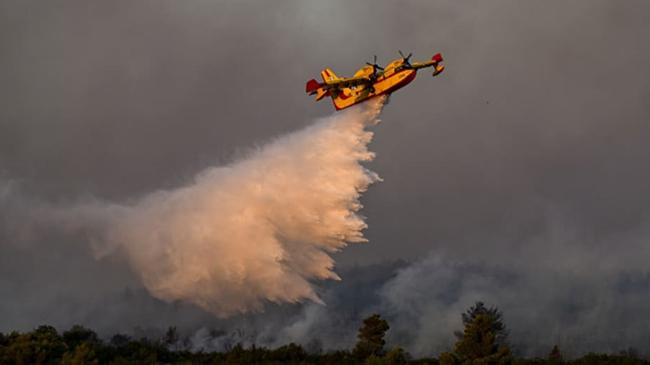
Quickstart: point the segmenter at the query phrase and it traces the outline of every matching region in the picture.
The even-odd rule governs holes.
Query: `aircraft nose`
[[[432,76],[436,76],[442,72],[445,68],[445,66],[440,64],[435,66],[435,70]]]

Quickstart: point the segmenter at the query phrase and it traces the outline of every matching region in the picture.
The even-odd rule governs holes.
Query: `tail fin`
[[[331,95],[329,94],[331,93],[323,88],[324,84],[320,83],[313,79],[312,79],[307,82],[306,87],[306,91],[309,95],[313,95],[316,94],[316,101],[320,101],[323,97]]]
[[[327,68],[321,72],[321,75],[324,81],[330,81],[339,79],[339,78],[331,69]]]
[[[322,85],[314,79],[312,79],[308,81],[306,85],[306,92],[310,95],[312,95],[316,93],[317,91]]]

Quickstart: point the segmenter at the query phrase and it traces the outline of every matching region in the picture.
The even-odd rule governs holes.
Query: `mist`
[[[173,324],[195,339],[196,346],[226,346],[232,339],[273,345],[318,338],[324,348],[350,347],[362,316],[377,311],[390,320],[390,344],[401,344],[414,354],[433,354],[450,345],[464,309],[478,299],[502,309],[512,340],[522,352],[545,354],[555,342],[566,352],[616,351],[648,342],[648,282],[650,195],[650,103],[649,2],[590,0],[535,2],[509,1],[288,1],[269,5],[253,1],[114,1],[108,2],[7,0],[0,3],[0,176],[3,180],[0,225],[0,331],[27,330],[45,322],[64,329],[78,322],[105,334],[162,330]],[[204,213],[217,208],[190,193],[226,182],[226,170],[241,173],[235,164],[257,154],[267,141],[305,129],[333,111],[328,102],[315,103],[304,94],[304,83],[328,66],[341,75],[350,75],[377,53],[381,65],[397,56],[397,50],[414,53],[414,61],[442,52],[447,70],[434,80],[421,76],[391,97],[371,143],[376,158],[362,163],[384,179],[359,197],[368,244],[352,244],[332,254],[335,244],[311,245],[317,255],[313,272],[303,272],[288,246],[266,246],[269,254],[289,260],[269,267],[296,286],[262,292],[256,287],[234,293],[238,299],[215,306],[212,293],[196,302],[195,282],[182,292],[161,286],[160,278],[187,283],[165,251],[156,258],[149,247],[178,248],[169,243],[174,232],[197,238],[197,231],[171,229],[177,223],[194,221],[185,207],[196,204]],[[156,221],[164,222],[160,237],[148,236]],[[245,232],[279,232],[271,223]],[[200,274],[211,280],[221,268]],[[221,331],[217,341],[208,335],[211,330]],[[128,223],[138,218],[141,230]],[[329,270],[327,255],[336,265]]]
[[[27,236],[28,242],[40,229],[58,230],[67,235],[85,234],[98,259],[111,254],[124,254],[132,269],[153,296],[169,302],[180,300],[190,302],[220,317],[262,309],[265,302],[292,303],[308,300],[324,304],[312,287],[312,280],[340,279],[333,270],[335,263],[329,255],[340,250],[349,243],[366,242],[361,231],[367,227],[358,212],[361,207],[359,196],[379,177],[361,165],[375,157],[367,148],[373,134],[364,128],[376,124],[384,99],[379,99],[318,121],[304,130],[283,136],[250,152],[243,158],[226,166],[209,168],[201,172],[187,185],[176,189],[155,191],[126,204],[97,201],[67,205],[49,205],[31,202],[32,207],[22,211],[22,220],[11,224],[23,231],[15,237]],[[7,186],[0,202],[10,199]],[[12,210],[5,205],[4,210],[12,215]]]

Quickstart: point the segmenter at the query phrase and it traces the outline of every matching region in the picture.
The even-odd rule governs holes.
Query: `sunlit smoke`
[[[190,301],[219,316],[261,309],[265,301],[278,302],[321,301],[311,284],[311,280],[338,279],[330,253],[340,250],[348,243],[363,242],[364,218],[357,214],[361,206],[359,196],[379,177],[361,164],[375,157],[367,148],[373,134],[364,128],[375,123],[384,101],[377,100],[321,120],[303,130],[283,136],[251,153],[245,158],[226,166],[208,168],[197,175],[190,184],[176,189],[152,193],[130,205],[121,206],[96,204],[84,208],[85,216],[97,216],[97,210],[111,210],[110,221],[106,226],[106,233],[95,239],[94,246],[99,256],[115,252],[123,252],[147,289],[156,297],[168,301],[181,300]]]

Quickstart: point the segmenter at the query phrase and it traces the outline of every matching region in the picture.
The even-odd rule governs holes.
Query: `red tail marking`
[[[306,92],[310,95],[314,94],[322,85],[314,79],[312,79],[308,81],[306,85]]]
[[[443,61],[442,55],[439,53],[435,54],[432,58],[432,60],[436,62],[440,62]]]

